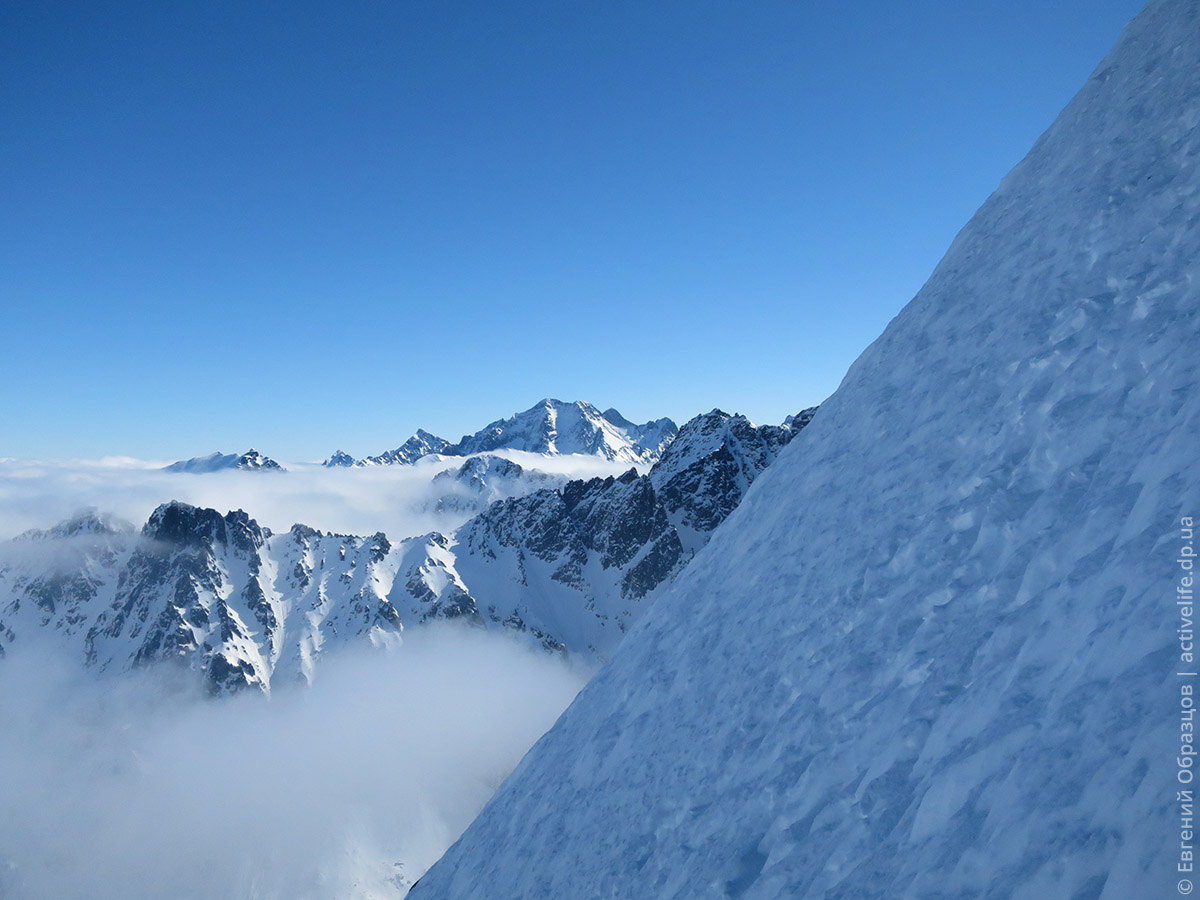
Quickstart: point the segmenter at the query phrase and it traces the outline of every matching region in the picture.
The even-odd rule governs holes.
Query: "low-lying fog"
[[[15,650],[0,665],[0,896],[14,900],[314,900],[397,897],[454,841],[521,757],[579,691],[584,677],[558,658],[520,647],[506,638],[448,625],[409,631],[399,651],[363,651],[327,660],[314,687],[264,697],[256,694],[214,701],[169,680],[163,666],[131,675],[99,677],[32,647]]]
[[[463,458],[426,459],[412,465],[328,469],[312,463],[285,463],[287,472],[224,471],[200,474],[164,472],[161,463],[122,458],[51,463],[0,458],[0,540],[5,540],[31,528],[48,528],[84,508],[93,507],[140,526],[159,503],[178,500],[224,512],[240,508],[274,531],[285,531],[298,521],[322,531],[366,535],[381,531],[395,539],[426,533],[432,530],[451,531],[471,515],[461,510],[435,511],[436,501],[453,487],[432,482],[438,472],[462,466]],[[589,456],[547,456],[517,451],[496,451],[527,469],[574,478],[617,475],[631,467],[629,463],[616,463]]]

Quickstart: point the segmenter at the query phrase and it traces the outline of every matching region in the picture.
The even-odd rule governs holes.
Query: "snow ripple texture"
[[[1196,310],[1200,277],[1200,2],[1151,2],[1059,118],[962,231],[924,288],[854,365],[835,395],[765,474],[674,585],[411,896],[425,898],[987,898],[1101,900],[1176,895],[1179,830],[1175,757],[1179,746],[1178,612],[1174,603],[1180,516],[1200,514],[1200,401]]]

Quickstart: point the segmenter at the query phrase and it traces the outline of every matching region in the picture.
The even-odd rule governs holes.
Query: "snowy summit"
[[[323,462],[326,467],[410,464],[428,455],[463,456],[499,450],[512,450],[551,455],[583,454],[617,462],[654,463],[679,430],[671,419],[663,418],[639,425],[629,421],[613,408],[602,412],[585,401],[566,402],[546,398],[527,410],[496,421],[454,443],[420,429],[399,448],[357,461],[340,450]]]
[[[260,471],[287,471],[279,463],[252,448],[243,454],[223,454],[216,452],[207,456],[180,461],[164,467],[164,471],[201,474],[227,470]]]

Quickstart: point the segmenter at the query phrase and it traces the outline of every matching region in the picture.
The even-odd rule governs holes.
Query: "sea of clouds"
[[[52,462],[0,458],[0,541],[34,528],[45,529],[89,507],[141,526],[157,505],[174,499],[224,512],[241,508],[272,531],[285,531],[298,522],[328,532],[366,535],[382,531],[395,540],[436,530],[450,532],[472,515],[460,508],[438,510],[436,501],[454,488],[432,481],[436,473],[462,465],[463,458],[426,458],[412,465],[328,469],[313,463],[286,463],[287,472],[224,471],[201,474],[165,472],[162,461],[145,461],[123,457]],[[498,451],[527,469],[574,478],[617,475],[631,466],[589,456],[547,456],[516,451]]]
[[[443,625],[406,632],[402,647],[389,651],[368,649],[328,659],[315,685],[265,696],[256,693],[216,700],[201,697],[193,680],[173,678],[163,667],[100,678],[38,646],[15,648],[0,664],[0,894],[12,900],[373,900],[398,897],[457,838],[525,752],[572,700],[585,678],[564,660],[473,629]]]

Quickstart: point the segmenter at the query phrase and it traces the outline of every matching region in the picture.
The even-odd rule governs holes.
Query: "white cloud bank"
[[[162,472],[163,462],[114,457],[94,461],[82,460],[54,463],[0,458],[0,541],[30,529],[49,527],[90,506],[140,526],[157,505],[174,499],[223,511],[240,508],[274,531],[285,531],[297,522],[325,531],[356,534],[386,533],[392,539],[454,529],[470,515],[462,512],[434,512],[433,503],[441,492],[430,482],[437,472],[462,465],[463,458],[424,459],[415,465],[329,469],[309,463],[286,463],[287,473],[231,471],[200,474]],[[526,468],[578,478],[619,474],[630,466],[587,456],[549,456],[511,451],[498,452]]]
[[[455,840],[518,760],[574,697],[585,679],[560,660],[523,649],[505,638],[444,625],[408,638],[398,653],[366,652],[327,662],[316,685],[305,690],[208,702],[180,687],[164,688],[163,670],[99,680],[71,665],[54,665],[32,647],[5,660],[0,686],[0,894],[12,900],[310,900],[397,897]]]

